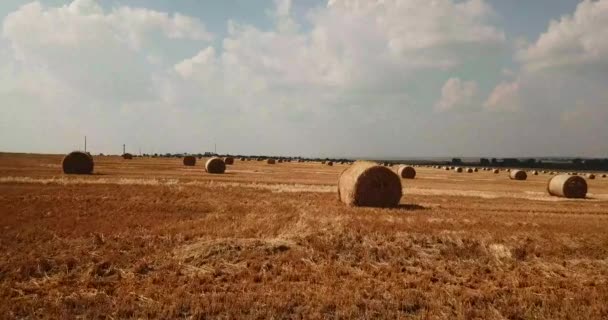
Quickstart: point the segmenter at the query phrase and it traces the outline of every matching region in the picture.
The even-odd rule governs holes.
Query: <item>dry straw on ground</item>
[[[398,169],[398,174],[401,178],[408,179],[414,179],[416,175],[416,170],[411,166],[400,166]]]
[[[205,168],[208,173],[217,174],[221,174],[225,172],[226,166],[223,159],[217,157],[213,157],[206,161]]]
[[[89,174],[93,173],[94,166],[94,162],[92,157],[88,153],[77,151],[75,151],[70,153],[63,158],[62,164],[63,172],[67,174]]]
[[[510,179],[515,180],[526,180],[527,178],[527,174],[525,171],[521,170],[511,170],[510,173]]]
[[[394,207],[398,205],[402,194],[401,180],[394,172],[387,168],[371,162],[357,162],[341,173],[338,183],[338,194],[341,201],[349,205],[357,206],[376,207]]]
[[[568,198],[585,198],[588,190],[588,187],[585,179],[579,176],[558,175],[551,178],[548,183],[547,190],[551,195]]]
[[[195,166],[196,164],[196,157],[194,156],[185,156],[183,159],[183,165],[188,166]]]

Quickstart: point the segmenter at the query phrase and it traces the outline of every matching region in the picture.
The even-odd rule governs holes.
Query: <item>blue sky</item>
[[[605,89],[608,46],[602,31],[608,28],[608,1],[539,0],[535,1],[469,0],[388,0],[380,4],[368,0],[272,1],[63,0],[28,1],[6,0],[0,3],[2,26],[0,50],[0,150],[63,153],[81,147],[82,136],[87,135],[92,152],[119,153],[122,143],[144,152],[199,152],[211,150],[216,142],[220,152],[283,155],[375,157],[464,156],[608,156],[608,109]]]

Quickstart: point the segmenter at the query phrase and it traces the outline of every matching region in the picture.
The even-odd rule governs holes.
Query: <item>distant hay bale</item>
[[[604,174],[603,173],[602,178],[607,178],[607,176],[608,175]]]
[[[527,174],[525,171],[521,170],[511,170],[509,175],[511,180],[526,180],[527,178]]]
[[[269,164],[274,164],[276,163],[275,159],[270,158],[268,159],[267,159],[266,163]]]
[[[454,172],[461,173],[463,172],[463,168],[459,167],[456,167],[454,170],[456,171]]]
[[[133,157],[133,155],[129,153],[126,153],[122,155],[123,159],[127,160],[131,160]]]
[[[547,189],[548,193],[554,196],[569,198],[585,198],[587,193],[588,187],[585,179],[579,176],[571,176],[563,174],[561,175],[557,175],[551,178],[548,183]]]
[[[473,170],[474,172],[478,172],[480,170],[478,168],[474,168]]]
[[[494,169],[493,172],[495,174],[499,174],[500,171],[498,169]]]
[[[468,173],[472,173],[475,171],[471,168],[467,168],[466,171]]]
[[[445,167],[444,170],[449,171],[450,169],[450,167]]]
[[[278,163],[282,163],[284,161],[282,159],[278,159]]]
[[[538,171],[534,170],[535,171],[532,171],[533,176],[534,175],[538,175],[539,174]]]
[[[326,161],[322,161],[321,164],[326,164]]]
[[[222,159],[218,157],[214,157],[207,160],[207,161],[205,165],[205,170],[209,173],[216,174],[220,174],[224,173],[226,169],[226,165],[223,159]]]
[[[333,162],[332,161],[328,161],[327,164],[329,166],[333,166]]]
[[[340,200],[348,205],[356,206],[375,207],[394,207],[399,204],[402,193],[401,179],[394,172],[387,168],[371,162],[355,162],[354,164],[343,171],[340,176],[338,182],[338,193]]]
[[[241,159],[240,157],[240,161],[246,161],[246,158],[242,157]]]
[[[196,164],[196,157],[194,156],[185,156],[183,159],[183,164],[186,166],[195,166]]]
[[[224,163],[227,165],[233,165],[234,163],[234,158],[232,157],[225,157],[224,159]]]
[[[94,167],[94,162],[92,157],[88,154],[84,152],[78,151],[73,151],[64,157],[62,161],[62,166],[64,174],[92,174]]]
[[[593,180],[597,177],[593,174],[587,174],[587,179],[592,180]]]
[[[416,171],[414,167],[402,165],[403,166],[399,166],[397,172],[400,177],[404,179],[414,179],[416,175]]]

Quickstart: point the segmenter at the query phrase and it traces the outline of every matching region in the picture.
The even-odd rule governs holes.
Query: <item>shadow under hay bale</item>
[[[394,172],[387,168],[371,162],[357,162],[343,171],[340,176],[338,182],[338,195],[340,200],[348,205],[354,206],[377,207],[395,207],[399,204],[402,194],[401,179]]]
[[[226,166],[223,159],[216,157],[210,159],[206,161],[205,168],[206,172],[214,174],[222,174],[226,171]]]
[[[588,190],[588,187],[585,179],[579,176],[558,175],[553,177],[548,181],[547,190],[550,195],[561,197],[570,198],[585,198]]]
[[[195,166],[196,164],[196,157],[194,156],[185,156],[183,159],[183,165],[188,166]]]
[[[94,162],[92,157],[88,154],[84,152],[79,151],[75,151],[70,153],[63,158],[62,164],[63,172],[66,174],[92,174],[94,169]]]

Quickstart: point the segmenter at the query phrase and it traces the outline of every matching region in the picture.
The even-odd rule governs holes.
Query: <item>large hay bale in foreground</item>
[[[357,162],[343,171],[340,176],[338,182],[338,193],[340,200],[348,205],[356,206],[377,207],[394,207],[399,204],[402,193],[401,179],[393,171],[383,166],[370,162]]]
[[[232,157],[225,157],[224,159],[224,163],[227,165],[233,165],[234,163],[234,158]]]
[[[554,196],[564,197],[569,198],[585,198],[587,193],[588,188],[585,179],[579,176],[573,176],[567,175],[561,174],[563,175],[557,175],[551,178],[548,183],[547,189],[548,193]]]
[[[73,151],[64,157],[62,163],[63,172],[67,174],[92,174],[94,167],[94,162],[92,157],[88,154],[84,152],[78,151]]]
[[[416,170],[411,166],[400,166],[397,171],[399,176],[404,179],[414,179],[416,175]]]
[[[123,159],[127,160],[131,160],[133,158],[132,154],[128,153],[126,153],[122,155]]]
[[[218,157],[214,157],[207,160],[207,161],[205,165],[205,170],[209,173],[216,174],[220,174],[224,173],[226,168],[226,163],[225,165],[224,160]]]
[[[186,166],[195,166],[196,164],[196,157],[194,156],[185,156],[183,159],[183,164]]]
[[[511,170],[509,175],[511,180],[526,180],[527,178],[527,174],[525,171],[521,170]]]
[[[266,160],[267,164],[275,164],[276,160],[275,162],[275,159],[270,158]]]

